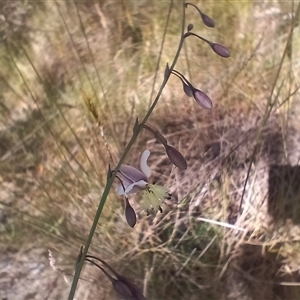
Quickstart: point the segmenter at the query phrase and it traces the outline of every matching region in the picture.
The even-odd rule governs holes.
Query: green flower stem
[[[80,275],[84,262],[85,258],[87,254],[94,234],[100,217],[107,198],[113,183],[115,177],[119,169],[137,138],[142,129],[144,124],[146,123],[154,109],[162,93],[164,88],[167,83],[173,69],[177,61],[182,48],[184,42],[185,20],[185,13],[184,0],[183,2],[183,6],[182,29],[181,36],[179,45],[175,56],[167,76],[165,76],[164,80],[159,90],[155,99],[148,112],[142,121],[138,126],[133,134],[120,159],[112,175],[108,180],[104,190],[92,225],[87,239],[85,244],[84,249],[79,262],[77,262],[76,266],[75,273],[69,295],[68,300],[73,300]]]

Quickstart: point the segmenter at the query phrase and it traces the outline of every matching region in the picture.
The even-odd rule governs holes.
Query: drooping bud
[[[165,145],[165,149],[168,156],[171,162],[181,170],[186,170],[187,168],[187,163],[185,159],[181,153],[176,149],[174,147],[167,145]]]
[[[212,18],[211,18],[207,15],[203,13],[199,10],[203,23],[208,27],[212,27],[211,28],[215,27],[215,24]]]
[[[194,97],[194,98],[198,104],[202,107],[206,109],[211,109],[212,107],[212,102],[210,98],[204,93],[200,90],[195,88],[185,77],[184,75],[183,75],[179,72],[175,70],[173,70],[172,73],[173,74],[178,77],[182,81],[183,85],[184,92],[190,97]],[[187,37],[189,34],[190,33],[186,33]],[[210,42],[206,40],[206,42],[210,43]],[[191,35],[194,35],[192,32]]]
[[[213,51],[220,56],[226,58],[230,57],[230,53],[229,49],[224,46],[220,44],[214,43],[210,43],[210,45]]]
[[[199,105],[205,109],[212,109],[213,103],[212,105],[212,101],[205,93],[198,89],[194,89],[193,92],[193,96],[196,101]]]
[[[190,23],[189,25],[188,23],[187,30],[188,32],[192,30],[194,26],[194,25]]]
[[[214,27],[215,25],[215,24],[212,18],[211,18],[205,14],[195,5],[191,3],[185,3],[185,7],[188,7],[186,6],[190,5],[196,9],[199,13],[201,17],[204,24],[209,27]]]
[[[126,284],[119,280],[115,280],[112,284],[114,289],[120,297],[123,297],[120,299],[133,299],[132,296],[133,296],[130,289],[128,288]]]
[[[125,210],[125,214],[126,220],[129,226],[131,226],[133,228],[136,224],[136,215],[134,210],[130,204],[128,198],[126,198]]]
[[[184,38],[186,38],[190,36],[194,36],[200,39],[210,45],[210,46],[215,53],[222,57],[226,58],[230,57],[230,53],[229,49],[224,46],[223,45],[211,42],[208,40],[199,35],[192,32],[187,32],[184,34]]]
[[[119,295],[121,299],[132,300],[146,300],[139,287],[129,279],[127,277],[123,276],[117,272],[103,260],[97,257],[91,255],[87,255],[85,259],[100,269],[107,277],[111,282],[115,290]],[[113,278],[105,269],[93,261],[92,259],[98,260],[100,262],[118,279]]]

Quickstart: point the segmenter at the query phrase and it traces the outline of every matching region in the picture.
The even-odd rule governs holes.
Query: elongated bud
[[[226,58],[230,57],[230,53],[229,49],[224,46],[223,45],[211,42],[208,40],[192,32],[187,32],[184,34],[184,38],[186,38],[190,36],[194,36],[205,42],[210,45],[210,46],[215,53],[222,57]]]
[[[127,277],[123,276],[117,272],[103,260],[97,257],[91,255],[87,255],[85,259],[100,269],[107,277],[111,282],[112,283],[115,290],[122,298],[120,299],[129,300],[146,300],[139,287]],[[97,260],[103,264],[117,279],[113,278],[105,269],[93,261],[91,258]]]
[[[198,89],[194,89],[193,94],[194,98],[198,104],[202,107],[206,109],[212,109],[213,103],[212,105],[212,101],[205,93]]]
[[[214,43],[210,43],[210,45],[213,51],[220,56],[226,58],[230,57],[230,53],[229,49],[224,46],[220,44]]]
[[[121,299],[131,300],[133,296],[131,291],[126,284],[119,280],[117,280],[113,282],[113,287],[115,291],[116,291],[118,295],[122,297]]]
[[[215,27],[215,24],[212,18],[211,18],[207,15],[201,12],[200,13],[203,23],[208,27],[212,27],[211,28]]]
[[[128,198],[126,198],[125,214],[126,220],[129,226],[131,226],[133,228],[136,224],[136,215],[134,210],[130,204]]]
[[[186,170],[187,168],[187,163],[185,159],[181,153],[178,150],[171,146],[167,145],[165,145],[165,149],[168,156],[171,162],[177,167],[181,170]]]
[[[187,7],[189,5],[195,8],[199,13],[201,17],[204,24],[208,27],[214,27],[215,25],[215,24],[212,18],[211,18],[207,15],[202,12],[197,6],[191,3],[185,3],[185,7]]]

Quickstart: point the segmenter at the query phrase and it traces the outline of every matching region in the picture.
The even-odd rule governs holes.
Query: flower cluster
[[[192,31],[194,28],[193,24],[188,24],[186,32],[182,34],[176,55],[170,68],[167,63],[164,75],[164,80],[158,93],[143,121],[139,124],[137,118],[133,128],[133,135],[123,155],[125,156],[136,139],[141,130],[145,129],[151,132],[159,143],[163,146],[170,161],[180,170],[186,170],[188,165],[183,155],[175,148],[169,144],[164,136],[158,131],[145,124],[154,109],[165,86],[169,78],[172,74],[181,80],[184,93],[189,97],[193,97],[200,106],[205,109],[212,109],[213,105],[212,101],[208,95],[199,89],[193,86],[189,80],[182,74],[178,71],[174,69],[179,54],[186,39],[191,36],[195,37],[208,44],[215,53],[220,56],[226,58],[230,57],[230,52],[226,47],[220,44],[212,42]],[[107,180],[114,178],[119,180],[116,190],[117,194],[125,198],[125,216],[128,224],[133,228],[136,223],[136,214],[129,201],[130,194],[141,193],[141,207],[149,214],[152,210],[162,212],[162,205],[166,199],[170,199],[171,196],[166,187],[150,183],[151,169],[147,163],[150,154],[150,150],[145,150],[142,154],[140,160],[140,169],[124,164],[118,165],[119,169],[111,170],[109,165]],[[95,229],[112,182],[110,181],[107,185],[102,197],[89,235],[86,244],[84,252],[80,251],[77,262],[76,270],[70,293],[69,299],[73,299],[76,287],[84,260],[88,261],[98,268],[105,274],[112,284],[114,289],[122,299],[133,300],[146,300],[140,289],[129,279],[119,274],[113,269],[103,260],[91,255],[87,255]],[[82,90],[82,95],[88,109],[91,113],[99,126],[101,125],[100,117],[94,104],[90,98]],[[190,5],[198,11],[204,24],[209,27],[214,27],[215,23],[210,17],[205,14],[195,5],[190,3],[184,3],[186,9]],[[111,272],[113,276],[108,273]]]
[[[119,181],[116,191],[117,194],[125,197],[125,214],[127,222],[133,228],[136,223],[136,214],[129,201],[129,195],[139,192],[142,194],[141,204],[142,209],[148,213],[158,210],[162,212],[161,206],[165,199],[170,198],[170,195],[165,187],[149,183],[149,178],[151,175],[151,170],[147,163],[150,154],[150,150],[146,150],[141,154],[140,165],[140,170],[134,167],[129,165],[122,164],[119,169],[116,175]],[[183,92],[189,97],[193,97],[198,104],[203,108],[208,110],[212,109],[213,105],[212,101],[208,95],[196,87],[181,73],[173,68],[170,68],[167,63],[164,76],[166,82],[171,74],[179,78],[183,85]],[[169,145],[165,137],[158,131],[150,127],[144,123],[140,124],[137,118],[132,132],[140,131],[141,127],[151,132],[159,143],[164,146],[167,155],[172,163],[181,170],[187,169],[187,162],[181,153],[175,148]],[[213,51],[220,56],[226,58],[230,57],[230,52],[226,47],[220,44],[212,42],[192,31],[194,28],[193,24],[188,24],[186,33],[183,34],[182,39],[184,40],[191,36],[196,37],[210,46]],[[203,22],[208,27],[215,27],[214,21],[200,10],[197,6],[191,3],[185,3],[185,8],[191,6],[198,11]]]

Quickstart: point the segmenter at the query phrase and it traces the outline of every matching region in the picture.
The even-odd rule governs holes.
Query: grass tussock
[[[231,1],[218,3],[200,1],[197,5],[217,22],[215,31],[202,27],[198,12],[188,7],[187,16],[197,32],[211,40],[225,45],[231,50],[231,59],[224,60],[214,55],[210,48],[192,37],[188,38],[176,68],[213,99],[214,108],[210,111],[200,109],[182,90],[182,84],[175,76],[171,77],[148,124],[163,133],[170,145],[177,148],[186,158],[189,168],[183,172],[172,166],[161,145],[144,130],[125,162],[137,166],[142,150],[151,149],[149,162],[153,170],[152,180],[168,187],[173,196],[165,202],[162,214],[146,216],[141,210],[139,194],[130,200],[138,215],[137,226],[132,230],[125,221],[123,200],[111,192],[96,230],[90,252],[104,259],[122,274],[132,278],[142,289],[148,299],[279,299],[298,299],[300,295],[299,270],[299,190],[297,185],[299,154],[299,100],[299,25],[292,22],[300,3],[241,2]],[[142,118],[147,111],[161,81],[165,64],[173,59],[179,40],[181,5],[175,0],[165,38],[163,32],[170,3],[162,1],[17,2],[3,1],[0,5],[0,36],[3,41],[0,46],[0,164],[0,221],[1,268],[7,277],[0,276],[0,296],[42,299],[46,295],[51,299],[62,299],[67,297],[76,259],[81,245],[85,242],[104,188],[109,164],[113,169],[130,138],[136,117]],[[103,274],[87,263],[81,275],[77,296],[81,299],[112,299],[116,297]],[[27,287],[8,288],[7,278],[21,278]],[[42,290],[32,283],[40,279]],[[93,106],[94,115],[89,111],[86,102]],[[48,248],[51,252],[50,266]]]

